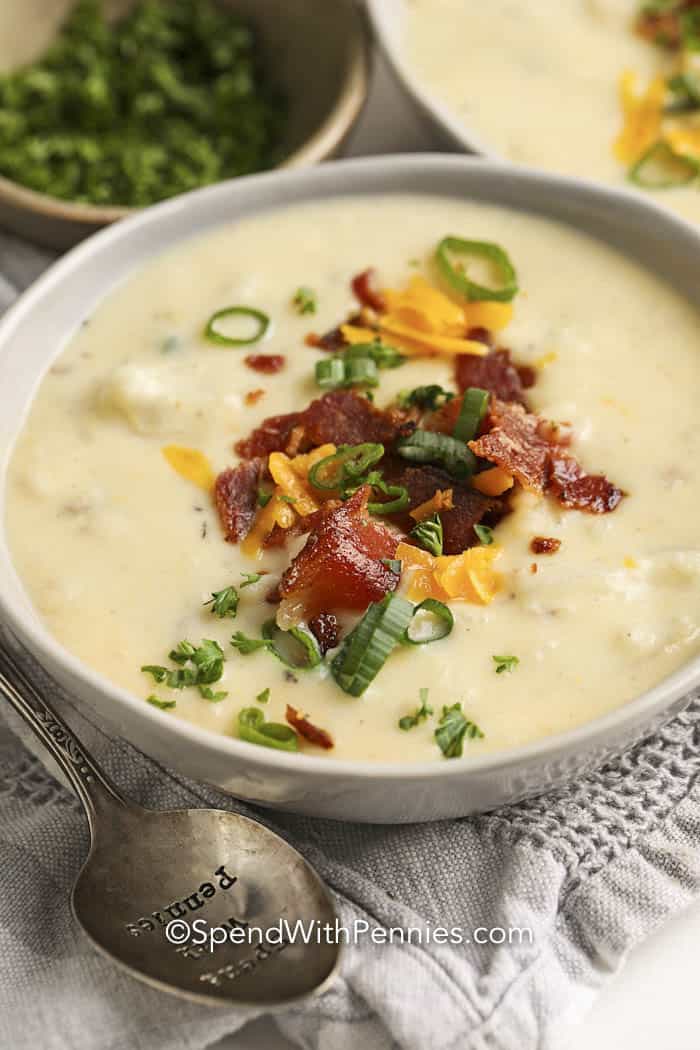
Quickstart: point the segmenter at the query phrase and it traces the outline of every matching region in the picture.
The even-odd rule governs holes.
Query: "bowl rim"
[[[183,743],[190,742],[231,761],[254,762],[258,770],[320,774],[332,780],[363,779],[418,782],[501,773],[514,767],[554,758],[576,749],[604,748],[609,737],[642,724],[651,731],[650,722],[700,685],[700,654],[648,690],[614,710],[570,730],[501,751],[449,761],[398,762],[339,759],[255,747],[235,737],[216,733],[178,718],[164,719],[163,714],[72,655],[44,626],[30,600],[26,612],[0,588],[0,625],[6,624],[47,670],[59,667],[117,710],[125,706],[136,720],[145,720],[156,733],[172,734]],[[387,179],[401,190],[407,176],[425,177],[450,171],[467,173],[487,184],[492,179],[538,184],[546,188],[549,200],[562,193],[586,198],[591,206],[625,210],[642,221],[654,218],[672,233],[694,241],[700,258],[700,232],[695,225],[627,189],[482,158],[436,153],[419,153],[350,159],[296,171],[260,173],[212,185],[140,210],[119,223],[108,226],[67,252],[21,295],[0,320],[0,355],[15,331],[41,303],[42,296],[61,284],[65,277],[90,265],[92,257],[118,248],[119,242],[159,227],[182,214],[184,208],[222,202],[222,222],[233,194],[254,192],[258,186],[274,187],[275,202],[250,210],[263,212],[306,199],[295,190],[311,181],[317,200],[371,193],[362,180]],[[8,564],[20,590],[26,592],[20,576],[14,566],[2,517],[0,521],[0,547],[6,551]],[[4,490],[8,464],[18,435],[16,431],[0,464],[0,489]],[[347,187],[347,176],[356,176],[361,186]],[[48,357],[45,368],[35,379],[39,382],[53,358]],[[148,258],[158,255],[158,237]],[[113,284],[99,298],[104,301]]]
[[[341,88],[334,105],[321,123],[305,141],[272,168],[258,174],[315,165],[330,156],[339,148],[354,126],[366,102],[369,90],[371,63],[371,35],[367,18],[352,0],[334,0],[344,3],[353,28],[348,40],[347,68]],[[0,174],[0,203],[41,217],[92,226],[96,228],[126,218],[145,210],[145,206],[139,207],[111,205],[101,206],[70,201],[31,189]]]
[[[508,161],[506,157],[470,128],[466,127],[441,100],[422,84],[419,76],[413,71],[407,58],[387,27],[394,11],[402,12],[406,6],[406,0],[366,0],[369,19],[382,52],[402,87],[434,123],[438,124],[455,145],[468,152],[494,160]]]

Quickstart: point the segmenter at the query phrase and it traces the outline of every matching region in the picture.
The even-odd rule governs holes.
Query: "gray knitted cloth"
[[[159,766],[123,740],[109,738],[31,664],[28,670],[40,689],[50,688],[67,720],[128,797],[149,807],[212,806],[237,809],[259,818],[299,847],[332,887],[344,925],[362,918],[373,928],[442,926],[470,932],[480,927],[530,929],[533,938],[499,945],[373,944],[369,936],[346,950],[340,975],[324,996],[276,1016],[287,1037],[308,1050],[535,1050],[563,1050],[569,1026],[586,1011],[603,982],[620,966],[628,950],[700,892],[700,703],[696,697],[684,714],[618,761],[556,793],[481,817],[413,827],[361,826],[259,812]],[[10,710],[0,716],[0,1048],[21,1050],[199,1050],[245,1023],[253,1013],[187,1005],[140,985],[99,958],[71,919],[68,894],[88,848],[87,826],[77,801],[18,738],[19,722]],[[10,240],[0,240],[0,309],[43,267],[46,258]]]

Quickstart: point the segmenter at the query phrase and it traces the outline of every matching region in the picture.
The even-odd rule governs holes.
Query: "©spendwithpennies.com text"
[[[333,923],[299,919],[291,921],[282,918],[272,924],[264,926],[240,922],[212,926],[202,918],[189,922],[183,919],[174,919],[166,925],[165,937],[172,945],[193,947],[212,952],[226,943],[256,947],[278,948],[292,944],[337,944],[354,945],[369,941],[373,945],[450,945],[454,946],[479,945],[530,945],[534,943],[534,934],[530,927],[478,927],[468,930],[461,927],[435,925],[429,922],[419,927],[383,927],[358,918],[348,925],[337,920]]]

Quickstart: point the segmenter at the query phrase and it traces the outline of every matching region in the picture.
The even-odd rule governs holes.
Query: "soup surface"
[[[541,0],[527,4],[512,0],[406,0],[407,19],[404,46],[407,59],[424,87],[452,111],[468,130],[478,137],[484,148],[518,163],[632,187],[626,176],[629,164],[616,157],[615,144],[624,126],[619,83],[626,72],[634,74],[639,93],[660,74],[671,75],[680,59],[636,33],[633,25],[641,7],[639,0]],[[646,192],[655,201],[670,207],[689,220],[700,221],[700,190],[696,179],[691,185]],[[693,133],[697,135],[697,117],[691,113]],[[700,140],[694,140],[694,151],[700,150]]]
[[[580,725],[628,701],[672,672],[700,650],[700,553],[697,549],[697,508],[700,497],[700,320],[689,304],[639,266],[569,228],[507,210],[448,199],[396,195],[387,198],[339,199],[271,213],[220,229],[156,259],[110,295],[56,359],[40,386],[14,451],[7,483],[7,527],[17,569],[44,623],[68,650],[136,696],[176,705],[162,712],[235,737],[241,708],[258,708],[268,722],[284,724],[287,703],[331,735],[335,747],[325,751],[301,736],[298,750],[338,757],[396,761],[445,759],[435,736],[445,707],[456,705],[469,724],[460,738],[465,757],[515,746]],[[306,342],[309,331],[325,332],[354,310],[349,280],[371,264],[378,288],[405,288],[417,277],[445,293],[433,264],[435,245],[446,233],[501,244],[517,268],[519,284],[511,321],[497,335],[535,383],[525,392],[531,410],[572,426],[571,452],[588,472],[605,475],[625,494],[608,514],[567,508],[551,494],[539,495],[517,484],[507,494],[510,512],[480,533],[484,551],[497,551],[497,576],[486,574],[486,593],[445,601],[455,619],[450,636],[427,645],[397,645],[360,697],[342,691],[326,659],[312,670],[292,671],[264,646],[246,654],[229,644],[234,631],[255,640],[278,606],[266,599],[306,536],[260,551],[225,541],[205,463],[216,473],[238,463],[232,446],[267,417],[304,408],[321,394],[313,370],[330,355]],[[215,700],[191,686],[171,688],[141,666],[183,668],[167,654],[183,639],[198,647],[203,638],[218,642],[225,655],[222,675],[209,686]],[[434,383],[455,392],[455,355],[408,356],[400,367],[380,369],[374,404],[383,409],[401,392]],[[254,346],[221,345],[204,338],[203,327],[214,312],[237,303],[262,311],[272,319],[267,334]],[[278,374],[260,373],[244,362],[251,351],[285,357]],[[240,596],[235,619],[230,604],[203,604],[232,584]],[[561,541],[555,553],[532,553],[534,537]],[[407,598],[414,572],[404,562],[398,596]],[[336,610],[344,636],[361,613]],[[252,324],[253,319],[233,316],[220,324]],[[317,312],[300,313],[312,292]],[[492,303],[504,321],[511,308]],[[434,713],[417,716],[423,699]],[[265,574],[244,587],[245,574]],[[311,290],[292,301],[300,284]]]

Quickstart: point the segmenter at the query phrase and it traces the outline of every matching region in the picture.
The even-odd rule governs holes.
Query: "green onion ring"
[[[408,626],[402,639],[403,644],[416,646],[431,643],[446,637],[451,633],[454,625],[454,617],[449,607],[439,600],[428,598],[415,607],[412,620]],[[418,639],[411,636],[411,629],[416,616],[422,611],[432,614],[436,619],[433,631],[429,637]]]
[[[336,452],[320,460],[311,467],[308,477],[313,487],[321,490],[332,491],[342,486],[344,482],[358,482],[366,474],[370,467],[384,456],[384,445],[377,443],[365,443],[354,446],[341,445]],[[331,467],[331,477],[325,476]]]
[[[468,442],[475,438],[488,407],[490,395],[488,391],[475,387],[470,387],[465,392],[454,432],[455,439]]]
[[[436,250],[436,262],[443,277],[452,288],[469,301],[493,301],[510,302],[518,292],[518,280],[516,271],[508,255],[503,248],[494,243],[462,239],[454,236],[447,236],[439,244]],[[450,253],[483,258],[491,261],[501,274],[503,285],[499,288],[490,288],[470,280],[465,271],[456,267],[450,259]]]
[[[368,502],[367,507],[370,514],[377,515],[388,515],[398,513],[407,509],[410,505],[410,497],[407,488],[403,486],[390,485],[383,483],[379,490],[389,496],[393,496],[393,499],[383,502]]]
[[[264,712],[258,708],[243,708],[239,713],[238,720],[239,737],[247,742],[286,751],[298,751],[298,736],[291,727],[281,723],[265,722]]]
[[[231,306],[216,311],[210,318],[204,330],[204,336],[209,342],[226,346],[243,346],[257,343],[266,333],[270,324],[270,317],[261,311],[251,307],[241,306]],[[223,318],[236,315],[252,317],[258,324],[258,331],[248,338],[235,338],[224,335],[216,330],[216,323]]]
[[[659,140],[647,149],[632,167],[628,174],[629,180],[641,188],[652,190],[661,190],[674,188],[687,185],[697,179],[700,172],[700,163],[693,158],[675,153],[665,141]],[[653,170],[655,162],[664,163],[675,166],[685,173],[675,177],[650,178],[647,169]]]
[[[293,627],[285,632],[279,627],[274,619],[270,619],[263,625],[261,633],[264,640],[269,643],[268,648],[285,666],[295,670],[309,670],[319,665],[323,659],[318,642],[314,635],[308,630],[299,626]],[[282,635],[291,638],[301,646],[305,658],[300,662],[295,662],[284,654],[276,644]]]

